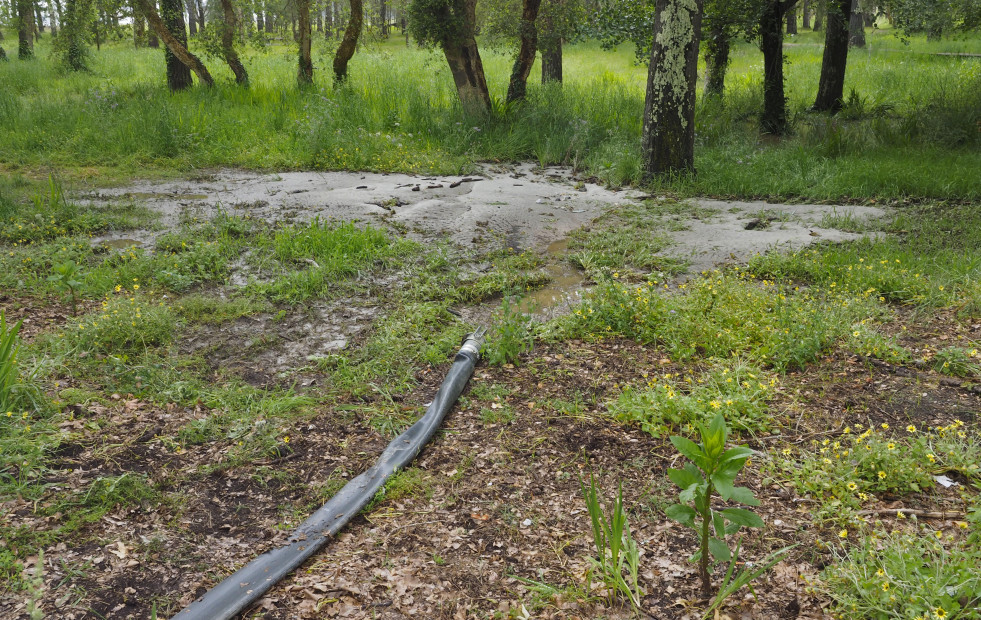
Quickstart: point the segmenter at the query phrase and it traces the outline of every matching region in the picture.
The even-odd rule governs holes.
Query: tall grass
[[[484,61],[495,102],[495,115],[469,118],[458,105],[449,73],[440,55],[392,41],[359,50],[351,66],[352,79],[340,89],[331,85],[326,48],[320,50],[314,89],[296,88],[293,53],[279,45],[242,54],[253,78],[250,90],[234,85],[226,67],[210,62],[220,85],[173,94],[165,90],[161,52],[115,44],[94,55],[90,73],[65,74],[55,64],[47,39],[41,39],[38,61],[4,63],[0,71],[0,163],[15,166],[93,167],[120,172],[223,166],[461,173],[478,161],[534,160],[542,164],[567,163],[616,185],[640,181],[640,138],[646,68],[634,65],[632,50],[604,51],[591,42],[567,48],[564,86],[542,86],[532,81],[528,103],[509,107],[501,103],[512,59],[508,54],[485,49]],[[978,59],[930,55],[932,47],[919,41],[907,51],[892,36],[872,35],[866,51],[852,50],[845,93],[853,93],[844,112],[835,118],[807,113],[815,92],[822,57],[818,34],[805,33],[787,47],[787,96],[795,134],[780,141],[762,141],[755,120],[762,105],[760,52],[750,43],[736,45],[724,102],[701,102],[697,120],[696,180],[669,183],[667,188],[694,193],[741,196],[793,196],[822,199],[914,196],[969,199],[981,196],[976,170],[981,168],[981,63]],[[981,47],[976,37],[958,44],[963,48]]]

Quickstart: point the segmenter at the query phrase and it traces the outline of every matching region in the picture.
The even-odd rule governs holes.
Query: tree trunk
[[[41,10],[40,4],[35,4],[35,13],[36,33],[39,35],[44,32],[44,21],[43,16]]]
[[[386,38],[389,34],[388,13],[388,9],[386,0],[379,0],[380,30],[382,36]]]
[[[760,28],[761,36],[761,48],[764,59],[764,106],[761,118],[761,129],[765,134],[784,135],[787,130],[786,101],[784,90],[783,63],[783,28],[784,14],[790,10],[796,0],[770,0],[761,18]]]
[[[797,21],[797,15],[796,6],[787,11],[786,16],[786,34],[791,35],[791,34],[795,35],[798,34]]]
[[[485,114],[491,111],[491,102],[481,59],[475,37],[476,21],[475,14],[476,0],[460,0],[463,11],[463,21],[457,34],[442,40],[441,45],[457,88],[458,94],[465,111],[471,114]]]
[[[53,37],[58,35],[59,30],[62,29],[62,8],[59,0],[51,0],[49,7],[49,11],[51,22],[51,32]]]
[[[138,10],[134,5],[133,10],[133,25],[134,47],[138,49],[145,46],[147,42],[146,31],[146,22],[142,15],[138,11]]]
[[[550,15],[542,15],[539,43],[542,61],[541,65],[542,73],[541,80],[543,84],[550,82],[562,82],[562,42],[560,34],[556,31]]]
[[[256,18],[256,22],[257,32],[264,32],[264,22],[263,13],[260,5],[257,9],[255,14]]]
[[[724,92],[725,77],[729,61],[731,42],[723,20],[714,20],[713,25],[705,44],[706,81],[705,90],[705,96],[721,96]]]
[[[648,75],[644,117],[642,150],[645,179],[650,180],[653,176],[676,173],[694,173],[694,108],[702,9],[703,0],[657,0],[653,32],[653,43]]]
[[[265,32],[270,33],[274,32],[274,18],[272,14],[269,9],[269,0],[265,0],[267,1],[263,4],[265,17],[264,20],[265,28]]]
[[[91,0],[67,0],[60,43],[63,49],[62,64],[67,70],[75,72],[84,70],[86,66],[86,18],[91,10]]]
[[[199,32],[203,34],[205,30],[205,11],[203,2],[199,0],[192,0],[197,7],[198,19],[198,26]]]
[[[806,29],[810,29],[810,4],[809,0],[804,0],[802,7],[802,28]]]
[[[32,0],[17,0],[18,26],[18,58],[22,60],[31,59],[34,57],[34,42],[33,38],[35,30],[33,4]]]
[[[298,45],[299,49],[298,58],[298,75],[297,73],[298,84],[302,86],[313,83],[313,68],[311,56],[311,42],[312,36],[310,16],[310,0],[296,0],[298,15]]]
[[[234,8],[230,0],[221,0],[221,5],[223,12],[223,22],[221,25],[221,36],[222,52],[227,64],[235,76],[236,83],[243,85],[248,85],[249,80],[247,72],[238,55],[234,48],[234,33],[236,21],[236,16]]]
[[[0,62],[4,62],[8,61],[8,59],[5,51],[3,47],[1,45],[0,47]]]
[[[823,22],[827,7],[827,0],[816,0],[816,4],[814,18],[813,31],[817,32],[823,30]]]
[[[858,0],[852,0],[851,9],[849,19],[849,45],[852,47],[865,47],[866,43],[864,28],[864,16],[858,4]]]
[[[317,9],[316,16],[316,31],[318,34],[323,32],[324,23],[323,22],[323,11]]]
[[[186,45],[187,37],[183,21],[183,8],[179,0],[161,0],[161,9],[168,21],[165,23],[150,0],[135,0],[146,17],[152,29],[166,45],[168,85],[173,92],[187,88],[191,85],[190,69],[197,74],[201,82],[209,86],[213,85],[213,79],[206,68],[196,56],[188,51]]]
[[[852,0],[827,0],[827,30],[820,77],[817,95],[813,110],[837,112],[842,106],[843,91],[848,49],[849,32],[848,27],[850,11]]]
[[[350,0],[351,11],[348,23],[344,33],[343,39],[338,48],[333,61],[333,69],[336,83],[342,83],[346,80],[348,64],[355,52],[363,25],[363,0]]]
[[[520,43],[519,50],[512,69],[506,99],[508,103],[526,98],[527,80],[535,60],[537,45],[537,29],[535,23],[542,0],[523,0],[522,16],[519,26]]]
[[[197,33],[197,13],[194,0],[186,0],[185,2],[188,16],[187,25],[190,36],[195,36]]]

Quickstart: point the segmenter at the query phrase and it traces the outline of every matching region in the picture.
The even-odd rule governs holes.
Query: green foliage
[[[962,422],[958,421],[950,425],[929,429],[910,424],[906,429],[896,431],[899,436],[889,436],[887,423],[880,428],[867,428],[855,423],[855,429],[847,427],[842,435],[833,439],[815,440],[797,455],[789,447],[774,459],[777,469],[792,482],[798,493],[820,501],[817,518],[845,524],[855,519],[855,513],[862,505],[873,501],[876,494],[905,495],[922,492],[934,486],[934,475],[945,472],[957,472],[969,479],[980,480],[981,444],[976,432],[965,429]]]
[[[18,334],[23,321],[20,321],[8,328],[5,313],[0,310],[0,415],[3,415],[14,407],[15,399],[15,388],[19,381],[19,375],[17,359],[19,349]]]
[[[639,549],[631,534],[623,502],[622,485],[618,488],[618,494],[612,505],[609,516],[604,512],[600,500],[601,491],[591,475],[588,488],[580,478],[580,486],[590,517],[594,544],[597,554],[597,558],[590,558],[592,565],[590,576],[598,575],[600,581],[613,593],[617,593],[626,598],[634,609],[639,609],[641,599],[645,594],[639,585]],[[586,592],[592,588],[587,584]]]
[[[759,280],[737,268],[731,272],[709,274],[681,285],[682,295],[663,294],[654,275],[645,285],[634,286],[614,280],[601,283],[585,296],[583,303],[570,316],[557,320],[553,326],[557,333],[570,337],[593,337],[619,336],[664,346],[674,359],[686,360],[698,356],[723,358],[741,354],[750,362],[780,370],[803,367],[844,337],[850,324],[879,315],[882,311],[870,292],[854,295],[836,288],[805,290],[775,281]]]
[[[500,308],[496,311],[492,320],[492,327],[484,349],[485,357],[489,364],[498,365],[509,363],[518,363],[520,355],[531,351],[534,344],[534,324],[531,316],[524,314],[512,298],[505,297]]]
[[[938,351],[932,361],[934,368],[939,372],[950,375],[964,377],[981,377],[981,364],[979,364],[979,355],[977,345],[969,349],[962,347],[947,347]]]
[[[665,511],[668,517],[699,532],[700,548],[693,558],[698,562],[703,594],[712,591],[709,568],[720,562],[735,564],[735,560],[725,538],[736,533],[743,527],[759,528],[764,526],[762,519],[750,510],[739,508],[728,508],[713,510],[712,505],[716,492],[724,502],[732,501],[756,507],[759,503],[749,488],[733,486],[735,479],[753,453],[749,448],[737,446],[726,450],[728,431],[723,415],[719,414],[707,425],[698,425],[702,443],[698,444],[684,437],[673,436],[669,439],[682,455],[690,460],[683,469],[668,469],[669,478],[682,490],[679,496],[680,503],[671,506]]]
[[[462,36],[467,24],[465,0],[412,0],[408,5],[407,15],[409,31],[420,44],[430,46],[442,45],[453,41]]]
[[[157,302],[135,291],[107,297],[100,310],[71,322],[67,328],[67,340],[82,350],[117,355],[141,353],[148,348],[169,344],[175,337],[176,321],[171,308],[162,301]]]
[[[772,429],[773,421],[768,414],[766,401],[776,385],[776,378],[753,366],[737,362],[718,364],[706,372],[684,378],[666,373],[660,377],[651,377],[646,386],[638,388],[627,387],[607,408],[617,420],[638,423],[643,430],[656,437],[668,432],[683,429],[693,430],[697,425],[707,423],[718,414],[723,414],[732,428],[753,433],[760,433]]]
[[[53,273],[48,277],[48,281],[53,282],[58,289],[69,291],[72,303],[72,315],[77,316],[77,288],[81,286],[79,265],[73,261],[68,261],[54,265],[52,269]]]
[[[872,618],[880,620],[917,618],[921,620],[944,618],[975,618],[977,601],[981,598],[981,576],[976,568],[981,564],[981,547],[959,535],[944,536],[942,531],[922,525],[913,530],[898,530],[890,532],[879,529],[869,535],[859,535],[858,541],[835,553],[837,557],[821,574],[822,589],[834,602],[834,609],[841,617]]]

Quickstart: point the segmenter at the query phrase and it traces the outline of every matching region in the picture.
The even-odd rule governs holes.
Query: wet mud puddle
[[[548,262],[544,270],[551,280],[543,287],[526,292],[517,307],[522,313],[547,316],[563,311],[579,300],[582,290],[587,283],[586,275],[576,268],[568,259],[568,239],[562,239],[549,244],[546,250]]]

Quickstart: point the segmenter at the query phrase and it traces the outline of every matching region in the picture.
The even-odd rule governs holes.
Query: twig
[[[965,517],[965,513],[958,511],[949,512],[947,511],[930,511],[914,509],[897,508],[899,509],[882,509],[864,510],[857,513],[858,516],[915,516],[919,518],[948,519],[960,519]]]

